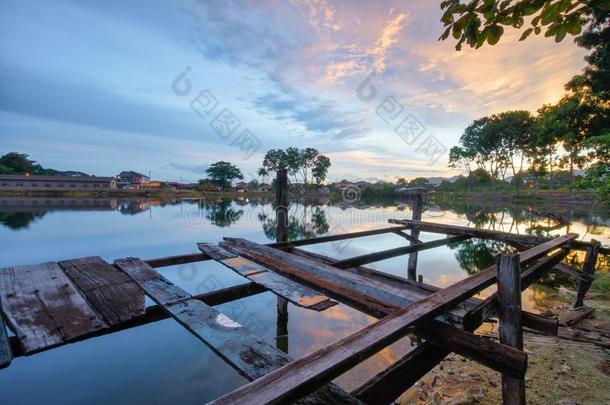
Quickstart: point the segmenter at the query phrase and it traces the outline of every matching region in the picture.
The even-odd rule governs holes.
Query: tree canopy
[[[224,188],[230,187],[233,181],[237,179],[243,179],[243,175],[240,169],[229,162],[224,161],[220,161],[212,164],[206,171],[206,173],[213,182]]]
[[[267,152],[264,158],[262,166],[259,170],[259,176],[261,171],[265,173],[276,172],[283,168],[287,169],[289,175],[293,177],[296,184],[301,180],[305,185],[313,180],[318,184],[322,183],[326,178],[329,169],[331,165],[330,159],[323,155],[321,155],[317,149],[311,148],[300,149],[295,147],[290,147],[285,150],[277,149],[273,149]]]
[[[560,42],[568,35],[579,35],[587,24],[594,24],[600,21],[600,17],[610,11],[610,1],[605,0],[467,0],[446,0],[441,2],[442,16],[440,21],[444,24],[445,30],[439,39],[444,41],[451,35],[457,42],[456,49],[460,50],[464,42],[471,47],[478,48],[485,44],[496,45],[504,33],[506,27],[522,30],[520,40],[524,40],[532,34],[538,35],[544,33],[544,37],[554,37],[556,42]]]

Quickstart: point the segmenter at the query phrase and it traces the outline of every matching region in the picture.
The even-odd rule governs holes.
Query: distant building
[[[122,186],[131,185],[135,185],[139,186],[148,184],[150,181],[150,177],[140,173],[132,171],[123,171],[118,175],[119,185]]]
[[[0,175],[0,189],[31,189],[46,190],[85,189],[117,189],[116,179],[112,177],[78,176],[54,176],[32,175]]]
[[[235,185],[234,190],[237,192],[247,192],[249,191],[249,187],[248,183],[244,182],[239,182]]]

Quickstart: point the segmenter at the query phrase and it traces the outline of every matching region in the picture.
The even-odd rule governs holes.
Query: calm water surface
[[[109,261],[126,256],[149,258],[197,252],[196,242],[220,242],[223,236],[241,237],[263,243],[275,240],[274,212],[271,203],[258,200],[156,201],[17,199],[0,199],[0,267],[31,264],[93,255],[100,256]],[[205,403],[247,382],[201,342],[172,320],[164,320],[139,327],[69,345],[31,356],[16,358],[8,369],[0,371],[0,390],[4,403],[11,404],[150,403]],[[526,206],[457,205],[449,203],[427,204],[422,220],[516,232],[555,235],[576,231],[583,240],[595,239],[610,244],[610,213],[584,208],[555,210],[572,222],[570,226],[553,230],[554,223],[532,215]],[[290,209],[290,237],[294,239],[385,227],[389,218],[411,218],[410,205],[397,203],[343,206],[324,201],[313,204],[293,203]],[[375,320],[343,304],[320,313],[289,305],[288,353],[295,358],[349,335]],[[454,245],[437,248],[419,254],[418,271],[427,283],[442,287],[449,285],[489,265],[497,252],[507,249],[500,243],[471,240]],[[216,307],[231,318],[245,325],[271,345],[277,345],[276,295],[264,293]],[[213,261],[158,269],[172,282],[194,294],[242,283],[246,280]],[[389,234],[306,247],[311,251],[339,258],[344,258],[405,245],[405,239]],[[353,389],[401,357],[412,348],[406,337],[336,380],[347,390]],[[556,304],[558,287],[573,287],[573,281],[557,276],[550,276],[524,293],[524,306],[534,312]],[[406,276],[407,257],[396,257],[369,266],[397,275]],[[422,232],[421,240],[431,240],[442,236]],[[576,265],[583,260],[582,255],[569,257]]]

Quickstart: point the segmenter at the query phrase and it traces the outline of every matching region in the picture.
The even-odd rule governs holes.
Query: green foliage
[[[460,50],[464,42],[471,47],[478,48],[486,44],[493,45],[497,44],[505,31],[505,26],[523,30],[520,41],[524,40],[532,34],[538,35],[544,33],[544,37],[554,37],[556,42],[560,42],[568,35],[579,35],[584,27],[589,23],[595,20],[597,15],[606,12],[610,9],[610,2],[605,0],[467,0],[446,0],[441,2],[441,7],[444,11],[440,20],[446,29],[438,40],[445,40],[451,35],[457,42],[456,49]]]
[[[221,187],[225,188],[229,188],[234,180],[239,179],[243,179],[243,175],[238,167],[233,165],[229,162],[224,161],[220,161],[211,165],[206,171],[206,173],[209,177],[211,181],[217,184]]]
[[[290,147],[285,150],[274,149],[267,152],[264,158],[261,170],[267,173],[272,172],[276,172],[280,169],[284,168],[288,170],[288,174],[293,177],[295,183],[298,183],[300,178],[304,184],[308,184],[311,180],[310,174],[315,182],[319,184],[325,180],[329,169],[331,165],[330,160],[325,156],[320,154],[318,150],[313,148],[300,149],[295,147]]]

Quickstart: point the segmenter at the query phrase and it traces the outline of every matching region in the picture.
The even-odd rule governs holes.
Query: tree
[[[323,155],[316,156],[312,170],[312,175],[316,183],[317,184],[321,184],[326,178],[329,169],[331,165],[330,159]]]
[[[0,170],[2,170],[7,174],[26,174],[32,172],[33,164],[34,162],[28,159],[28,155],[15,152],[10,152],[0,157],[0,167],[4,167]]]
[[[261,177],[261,183],[265,183],[265,180],[269,173],[268,172],[264,167],[262,167],[257,170],[257,175]]]
[[[229,162],[224,161],[220,161],[211,165],[206,171],[207,174],[211,180],[220,186],[224,188],[230,187],[232,183],[235,179],[243,179],[243,175],[238,167],[234,166]]]
[[[546,37],[554,37],[555,41],[559,42],[565,38],[567,34],[574,35],[580,34],[584,26],[596,21],[598,15],[602,15],[610,9],[610,3],[606,0],[506,0],[502,1],[492,0],[446,0],[441,2],[441,7],[444,11],[440,20],[446,28],[439,40],[446,40],[450,34],[457,40],[456,49],[460,50],[464,42],[471,47],[479,48],[486,42],[490,45],[495,45],[504,33],[504,27],[512,27],[516,29],[524,29],[527,20],[529,26],[523,30],[520,40],[525,40],[533,33],[537,35],[543,32]]]
[[[536,119],[527,111],[507,111],[491,117],[494,123],[493,132],[501,139],[501,143],[506,161],[510,168],[515,179],[515,186],[518,193],[521,183],[519,174],[522,172],[525,161],[532,156],[535,148],[537,132]]]
[[[268,172],[277,172],[277,170],[284,168],[288,170],[288,174],[293,177],[295,183],[298,183],[299,178],[306,184],[311,181],[310,173],[314,181],[318,184],[325,180],[329,168],[331,164],[329,159],[325,156],[320,154],[318,150],[311,148],[300,149],[294,147],[290,147],[285,150],[274,149],[267,152],[264,158],[262,168]]]

